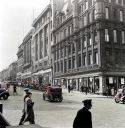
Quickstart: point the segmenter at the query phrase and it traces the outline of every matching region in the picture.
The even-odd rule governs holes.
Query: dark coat
[[[73,128],[92,128],[92,118],[90,110],[89,112],[87,108],[83,107],[83,108],[79,110],[74,120],[73,124]]]
[[[29,98],[27,101],[27,109],[25,123],[27,121],[31,122],[34,121],[34,109],[33,111],[34,102],[31,102],[33,101]]]

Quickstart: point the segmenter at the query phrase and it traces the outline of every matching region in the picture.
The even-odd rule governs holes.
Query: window
[[[60,51],[60,56],[62,59],[63,55],[63,48],[61,48]]]
[[[59,66],[59,62],[57,62],[57,71],[58,73],[60,69]]]
[[[54,65],[54,72],[56,72],[56,62]]]
[[[68,53],[70,56],[71,52],[71,44],[69,44],[68,47]]]
[[[64,56],[66,56],[67,52],[67,50],[65,49],[67,49],[65,45],[64,50]]]
[[[75,56],[73,56],[72,61],[72,67],[74,70],[75,66]]]
[[[79,54],[78,57],[78,67],[81,67],[81,54]]]
[[[87,18],[85,14],[84,19],[84,26],[88,25],[87,24]]]
[[[68,69],[71,69],[71,58],[69,58],[68,63]]]
[[[94,31],[94,43],[97,43],[98,41],[97,31],[95,29]]]
[[[97,12],[95,8],[93,11],[93,20],[97,19],[96,18],[96,14]]]
[[[117,32],[118,31],[114,30],[113,31],[114,43],[117,43]]]
[[[117,9],[114,9],[113,15],[114,19],[114,20],[118,20],[117,15]]]
[[[92,63],[92,54],[90,52],[88,56],[88,62],[90,66]]]
[[[64,60],[64,71],[66,74],[67,70],[67,60]]]
[[[86,11],[88,8],[88,1],[85,1],[84,8]]]
[[[64,38],[66,38],[66,29],[64,29]]]
[[[56,60],[56,50],[54,53],[54,60]]]
[[[70,34],[71,30],[71,26],[68,26],[68,36],[70,36],[71,32]]]
[[[125,44],[125,32],[123,30],[122,33],[122,44]]]
[[[37,62],[38,58],[38,33],[35,37],[35,59]]]
[[[98,52],[95,52],[95,64],[98,64],[99,63],[98,58]]]
[[[92,22],[91,13],[88,13],[88,23],[91,23]]]
[[[111,3],[111,0],[109,0],[109,3]]]
[[[109,42],[109,30],[107,29],[105,29],[105,41],[108,42]]]
[[[89,32],[88,39],[88,46],[91,46],[92,44],[91,32],[90,34]]]
[[[44,40],[43,35],[43,31],[40,31],[40,50],[39,48],[40,59],[43,58],[43,38]]]
[[[86,55],[87,54],[83,54],[83,65],[86,66],[87,66]]]
[[[109,8],[105,8],[105,18],[108,19],[109,19]]]
[[[83,48],[85,48],[87,43],[86,44],[87,40],[87,37],[84,37],[83,40]]]
[[[75,43],[73,41],[72,48],[72,52],[75,53]]]
[[[61,61],[61,71],[63,74],[63,61]]]
[[[121,0],[121,5],[124,5],[124,0]]]
[[[116,4],[120,3],[119,2],[119,0],[116,0]]]
[[[78,42],[78,51],[81,51],[81,39],[79,39]]]
[[[123,11],[120,11],[120,20],[122,23],[123,19]]]

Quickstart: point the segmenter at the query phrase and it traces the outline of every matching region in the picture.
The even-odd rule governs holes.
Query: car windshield
[[[52,89],[51,87],[50,92],[61,92],[63,91],[59,88],[56,88]]]

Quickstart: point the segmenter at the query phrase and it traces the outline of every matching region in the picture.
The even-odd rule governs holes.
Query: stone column
[[[105,93],[106,89],[105,90],[106,86],[106,81],[104,76],[100,75],[99,78],[99,93],[101,94]]]

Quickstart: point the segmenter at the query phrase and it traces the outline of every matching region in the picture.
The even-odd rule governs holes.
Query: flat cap
[[[87,100],[83,100],[82,103],[87,104],[92,104],[92,99],[85,99]]]

